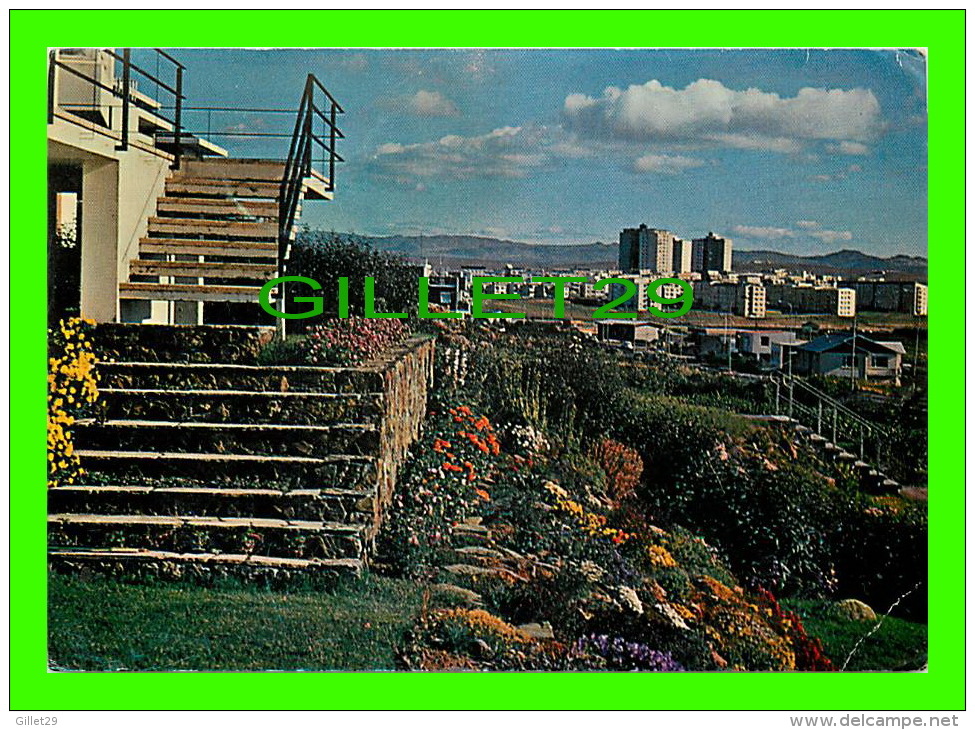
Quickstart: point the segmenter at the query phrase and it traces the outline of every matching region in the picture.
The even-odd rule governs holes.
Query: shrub
[[[610,498],[617,506],[632,495],[640,481],[643,470],[643,462],[637,451],[611,439],[603,439],[595,446],[593,456],[606,474],[606,492]]]
[[[346,276],[349,280],[349,310],[351,314],[361,316],[365,315],[363,290],[364,276],[375,278],[376,311],[403,312],[415,312],[417,304],[417,285],[416,270],[403,259],[393,254],[377,250],[353,236],[307,230],[299,233],[293,247],[288,273],[312,278],[321,284],[322,288],[316,295],[322,297],[325,317],[338,315],[338,279]],[[308,305],[294,302],[294,297],[306,294],[297,287],[288,287],[287,311],[298,312],[306,310]],[[293,320],[288,328],[297,333],[316,324],[315,318]]]

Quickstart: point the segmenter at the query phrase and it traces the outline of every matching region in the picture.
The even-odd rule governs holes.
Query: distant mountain
[[[394,236],[381,237],[356,236],[377,249],[397,253],[417,261],[425,260],[435,265],[453,266],[481,266],[498,269],[508,263],[525,269],[615,268],[618,261],[618,244],[597,242],[584,244],[544,245],[470,235]],[[843,250],[824,255],[804,256],[768,250],[733,251],[733,268],[737,271],[759,271],[773,269],[786,269],[790,271],[853,276],[884,270],[889,276],[927,280],[927,262],[926,258],[901,255],[885,258],[873,256],[854,250]]]
[[[830,254],[809,256],[802,256],[767,250],[733,252],[733,268],[740,271],[775,268],[781,268],[793,271],[807,271],[815,273],[825,273],[859,275],[879,271],[911,277],[927,279],[927,258],[899,255],[886,258],[872,256],[856,250],[845,249]]]
[[[582,267],[607,268],[615,266],[618,260],[617,245],[598,242],[587,244],[543,245],[469,235],[395,236],[382,237],[358,236],[377,249],[398,253],[416,260],[428,260],[431,264],[439,265],[441,261],[448,266],[476,266],[497,267],[509,263],[519,267],[543,269]]]

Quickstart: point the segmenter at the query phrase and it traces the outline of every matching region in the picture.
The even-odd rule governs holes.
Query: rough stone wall
[[[391,499],[395,486],[398,469],[413,442],[419,434],[421,425],[426,415],[428,391],[433,382],[435,339],[431,337],[414,337],[390,353],[388,360],[383,368],[383,416],[380,423],[379,474],[379,503],[377,507],[377,519],[381,521],[382,511]]]

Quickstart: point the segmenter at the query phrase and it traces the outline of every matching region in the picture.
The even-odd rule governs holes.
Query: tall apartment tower
[[[716,235],[711,231],[706,237],[693,240],[692,253],[692,270],[698,272],[717,271],[723,273],[729,273],[732,269],[732,240]]]
[[[670,231],[648,228],[644,223],[638,228],[625,229],[620,233],[619,266],[626,273],[638,273],[645,271],[656,273],[671,273],[674,269],[674,248],[676,237]]]

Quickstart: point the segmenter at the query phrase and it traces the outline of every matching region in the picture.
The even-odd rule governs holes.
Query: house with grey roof
[[[796,355],[794,365],[795,372],[808,375],[814,374],[848,378],[852,376],[860,380],[879,380],[892,381],[899,386],[903,357],[906,352],[902,343],[894,341],[879,341],[859,334],[849,333],[828,334],[814,339],[795,348]]]

